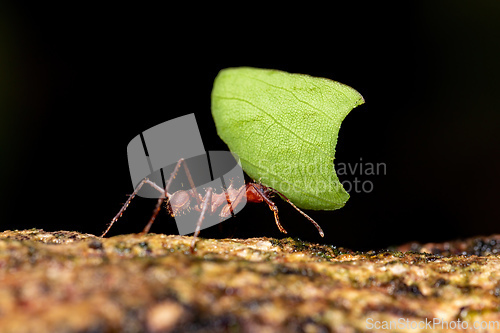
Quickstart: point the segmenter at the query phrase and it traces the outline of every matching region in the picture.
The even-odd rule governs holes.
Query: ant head
[[[186,191],[180,190],[171,195],[169,199],[169,201],[171,209],[171,215],[174,216],[179,212],[189,209],[190,205],[191,196]]]

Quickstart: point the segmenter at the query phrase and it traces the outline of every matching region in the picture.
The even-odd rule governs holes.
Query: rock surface
[[[279,332],[452,331],[460,325],[488,325],[490,331],[500,331],[500,260],[497,256],[497,237],[481,238],[442,244],[410,244],[388,251],[357,253],[345,249],[288,239],[280,240],[266,238],[213,240],[199,239],[195,253],[190,252],[191,237],[152,234],[144,235],[131,234],[102,239],[92,235],[66,231],[52,232],[33,229],[21,231],[6,231],[0,234],[0,332]],[[405,251],[425,251],[434,253],[400,252]]]

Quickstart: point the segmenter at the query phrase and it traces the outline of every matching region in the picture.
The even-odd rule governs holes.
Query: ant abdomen
[[[189,209],[190,208],[191,196],[188,192],[189,191],[179,190],[171,195],[169,199],[170,207],[170,213],[173,217],[175,216],[180,212],[182,212]]]

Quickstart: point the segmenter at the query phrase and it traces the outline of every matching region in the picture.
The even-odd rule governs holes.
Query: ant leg
[[[195,252],[194,251],[196,240],[200,232],[202,222],[204,218],[209,205],[209,202],[211,202],[212,196],[212,188],[208,188],[206,191],[206,194],[201,205],[202,205],[202,209],[198,220],[197,223],[194,235],[190,246],[191,252]]]
[[[275,221],[279,230],[283,233],[287,234],[287,232],[282,226],[279,221],[278,210],[278,209],[274,202],[270,200],[270,198],[265,194],[263,190],[251,183],[246,186],[252,186],[262,198],[273,212],[274,213]]]
[[[161,205],[163,201],[167,198],[169,198],[168,194],[168,190],[173,180],[177,174],[179,170],[181,165],[184,161],[185,164],[183,157],[177,163],[173,171],[170,176],[169,180],[168,180],[164,190],[158,199],[156,206],[150,219],[148,223],[145,227],[141,233],[142,234],[147,234],[149,231],[153,223],[161,208]],[[190,178],[190,182],[192,182],[192,179]]]
[[[144,184],[148,184],[161,193],[163,193],[164,190],[154,183],[147,178],[144,178],[135,189],[133,193],[130,195],[128,199],[117,214],[115,216],[110,223],[107,228],[100,237],[104,237],[108,232],[116,221],[122,216],[124,212],[128,207],[130,203],[137,194]]]
[[[221,217],[229,217],[230,215],[234,215],[234,208],[236,208],[240,203],[243,198],[246,194],[246,185],[244,185],[238,190],[235,189],[230,186],[225,192],[225,194],[226,202],[219,215]],[[236,195],[233,194],[236,192]]]
[[[184,159],[180,159],[182,160],[179,160],[179,163],[183,162],[184,169],[191,187],[194,193],[194,195],[198,205],[202,204],[201,203],[201,200],[199,195],[197,191],[194,183],[190,172]]]
[[[301,214],[311,222],[317,229],[321,237],[324,237],[324,233],[321,227],[309,216],[301,210],[295,205],[285,196],[279,192],[273,189],[271,189],[271,190],[279,195],[286,201]]]
[[[201,204],[201,200],[195,186],[190,172],[184,159],[182,157],[177,163],[164,189],[163,189],[153,182],[146,178],[141,181],[129,198],[117,214],[110,223],[108,227],[100,237],[104,237],[108,232],[112,226],[122,215],[127,208],[131,201],[136,195],[144,184],[148,184],[161,193],[154,211],[148,223],[142,232],[143,233],[147,233],[150,229],[153,223],[161,208],[161,204],[165,199],[169,199],[170,197],[168,190],[173,180],[177,174],[180,168],[180,165],[183,164],[188,180],[192,188],[192,190],[199,206]]]
[[[169,195],[168,190],[173,180],[176,176],[180,168],[181,164],[183,165],[189,182],[191,186],[198,204],[201,204],[201,200],[199,195],[194,184],[191,174],[184,159],[180,158],[169,178],[161,196],[159,198],[157,202],[156,206],[150,219],[148,223],[140,234],[147,234],[149,231],[161,208],[161,204],[165,199],[169,199]]]

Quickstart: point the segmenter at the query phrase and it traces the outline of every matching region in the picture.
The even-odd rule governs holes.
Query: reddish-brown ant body
[[[142,180],[116,215],[112,220],[108,227],[100,237],[104,237],[113,225],[121,216],[127,208],[131,201],[139,191],[144,184],[148,184],[161,193],[151,217],[148,223],[143,230],[142,234],[148,233],[161,208],[162,203],[166,200],[168,212],[174,217],[186,210],[193,209],[200,212],[195,231],[191,245],[192,252],[195,246],[196,240],[199,234],[204,217],[207,213],[211,215],[215,213],[221,207],[219,214],[220,218],[226,218],[230,216],[235,208],[241,203],[244,197],[249,202],[260,203],[265,202],[273,212],[276,224],[281,232],[288,233],[279,222],[278,209],[274,202],[271,199],[274,194],[278,194],[301,214],[314,224],[323,238],[324,234],[320,226],[310,217],[293,204],[291,201],[282,194],[273,189],[262,184],[252,182],[243,185],[239,188],[234,188],[231,184],[224,193],[216,194],[211,187],[206,188],[205,196],[201,196],[196,189],[189,170],[184,159],[180,159],[176,165],[166,184],[164,189],[160,187],[155,183],[146,178]],[[172,194],[168,192],[172,182],[180,168],[183,164],[189,182],[191,186],[191,190],[180,190]],[[196,202],[193,206],[192,200],[195,199]]]

